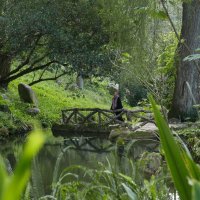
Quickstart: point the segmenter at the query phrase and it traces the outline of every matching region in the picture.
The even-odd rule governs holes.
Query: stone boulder
[[[128,128],[124,127],[120,127],[112,129],[109,135],[109,140],[113,142],[118,138],[120,137],[121,138],[127,138],[131,132]]]
[[[150,123],[150,122],[146,124],[135,131],[137,134],[142,133],[153,134],[158,132],[158,130],[157,126],[153,123]]]
[[[33,108],[29,108],[27,109],[27,113],[32,116],[34,116],[40,113],[40,109],[35,107]]]
[[[70,84],[70,85],[65,87],[65,90],[76,91],[79,89],[76,83],[74,83]]]
[[[138,123],[131,128],[136,130],[133,130],[129,136],[131,137],[129,138],[136,139],[153,139],[157,138],[158,130],[158,129],[154,123],[150,123],[150,122],[144,125],[143,126],[141,122]]]
[[[18,86],[18,92],[21,100],[26,103],[34,104],[36,106],[38,105],[38,101],[36,96],[35,93],[30,86],[22,83],[21,82]]]
[[[77,83],[78,88],[82,90],[84,87],[84,81],[82,75],[78,75],[76,81],[76,85]]]

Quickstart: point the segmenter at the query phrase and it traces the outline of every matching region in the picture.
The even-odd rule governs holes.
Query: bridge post
[[[78,110],[76,109],[74,109],[74,120],[77,125],[77,114]]]
[[[101,116],[101,112],[102,111],[98,110],[98,126],[101,127],[102,123]]]
[[[65,113],[62,109],[62,123],[65,124]]]

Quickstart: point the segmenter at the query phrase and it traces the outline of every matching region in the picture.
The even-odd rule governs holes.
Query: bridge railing
[[[69,125],[83,126],[94,125],[98,127],[106,127],[112,124],[120,124],[126,126],[131,126],[131,121],[134,119],[138,118],[142,119],[144,125],[145,124],[149,122],[153,122],[153,120],[149,117],[145,116],[145,114],[152,113],[149,111],[140,109],[136,110],[128,110],[124,109],[114,110],[101,109],[97,108],[70,108],[72,109],[68,109],[62,110],[62,123],[65,125]]]

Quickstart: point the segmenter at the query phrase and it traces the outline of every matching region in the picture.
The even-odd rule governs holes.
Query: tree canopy
[[[0,51],[0,55],[6,55],[12,64],[12,69],[7,73],[1,74],[1,83],[7,83],[21,76],[38,70],[42,70],[41,75],[46,70],[50,68],[55,70],[56,68],[63,69],[63,72],[55,77],[74,71],[90,74],[106,74],[111,68],[111,60],[115,57],[113,52],[106,47],[109,41],[109,36],[106,32],[103,26],[102,21],[99,15],[99,11],[98,4],[92,1],[87,0],[81,1],[75,1],[71,0],[65,1],[61,0],[55,1],[44,0],[28,1],[24,0],[17,2],[9,0],[1,3],[1,18],[0,22],[2,27],[0,34],[0,40],[1,46]]]

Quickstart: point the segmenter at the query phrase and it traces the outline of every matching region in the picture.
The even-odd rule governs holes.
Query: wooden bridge
[[[124,109],[116,110],[111,110],[96,108],[74,108],[62,110],[62,115],[61,124],[52,126],[52,130],[55,135],[66,134],[68,135],[73,134],[71,135],[78,134],[83,134],[86,136],[91,133],[96,134],[102,133],[106,134],[110,132],[112,126],[116,126],[117,123],[119,127],[120,126],[127,127],[131,130],[135,130],[143,126],[149,122],[153,122],[150,116],[150,111],[140,109],[136,110],[128,110]],[[134,122],[140,122],[141,122],[139,126],[133,126]]]

